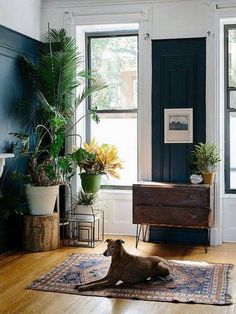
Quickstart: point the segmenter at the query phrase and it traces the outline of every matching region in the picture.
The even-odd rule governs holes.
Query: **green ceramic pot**
[[[84,192],[89,193],[95,193],[100,189],[101,181],[101,174],[89,174],[84,172],[80,174],[81,180],[81,184]]]

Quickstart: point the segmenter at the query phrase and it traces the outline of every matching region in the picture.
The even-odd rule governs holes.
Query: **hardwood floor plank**
[[[236,313],[236,309],[235,305],[225,306],[219,306],[195,304],[186,304],[162,302],[143,301],[120,299],[97,297],[91,297],[30,290],[24,289],[28,284],[62,262],[72,253],[102,253],[106,247],[105,243],[93,249],[89,248],[63,247],[53,251],[38,253],[14,252],[0,256],[0,313],[20,313],[29,314],[33,313],[54,314],[94,314],[156,314],[160,313],[169,314],[183,314],[187,313],[196,314],[231,314]],[[123,236],[126,249],[131,253],[144,256],[153,255],[158,255],[170,259],[189,260],[213,262],[228,263],[236,264],[236,244],[232,243],[226,243],[220,246],[214,247],[210,247],[207,254],[205,254],[203,247],[199,246],[194,247],[188,246],[160,244],[146,243],[140,242],[138,249],[135,248],[135,241],[134,237]]]

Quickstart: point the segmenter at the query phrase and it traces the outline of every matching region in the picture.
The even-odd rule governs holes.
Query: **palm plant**
[[[68,37],[64,29],[57,30],[53,29],[49,29],[43,36],[43,41],[40,46],[38,63],[33,63],[24,57],[19,59],[25,84],[27,87],[26,94],[29,95],[29,99],[19,104],[17,113],[20,120],[21,127],[26,129],[25,133],[19,132],[13,134],[21,141],[22,155],[30,156],[30,160],[28,171],[31,179],[35,178],[34,182],[29,182],[33,185],[49,185],[56,182],[61,179],[56,176],[61,168],[69,178],[72,171],[69,158],[61,158],[64,147],[65,138],[73,128],[81,119],[74,121],[73,117],[77,108],[86,97],[107,87],[96,73],[85,71],[76,72],[81,64],[82,59],[76,47],[76,43],[75,39]],[[82,90],[78,96],[76,96],[76,89],[84,85],[85,80],[90,81]],[[28,143],[33,134],[36,144],[29,150]],[[96,107],[88,114],[92,114],[92,118],[97,121]]]
[[[33,90],[34,102],[23,102],[19,107],[18,111],[22,126],[28,128],[35,127],[39,124],[44,124],[50,131],[56,127],[52,123],[53,119],[60,119],[61,127],[68,127],[72,123],[71,118],[74,114],[76,109],[82,102],[87,97],[93,93],[106,88],[106,85],[96,73],[90,72],[84,70],[76,73],[82,62],[82,58],[76,47],[76,41],[72,37],[68,37],[64,29],[57,30],[53,29],[49,29],[43,36],[39,51],[39,62],[35,64],[31,62],[24,57],[20,57],[20,63],[24,77],[26,75],[26,79],[31,86],[31,90]],[[76,89],[84,84],[85,79],[90,82],[82,90],[78,96],[76,96]],[[93,115],[94,119],[98,119],[96,115]],[[94,114],[95,109],[90,113]]]

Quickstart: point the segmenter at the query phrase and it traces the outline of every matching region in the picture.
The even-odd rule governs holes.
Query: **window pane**
[[[236,112],[231,112],[230,115],[230,188],[232,189],[236,189],[236,135]]]
[[[127,114],[117,114],[100,114],[100,122],[101,123],[97,124],[91,120],[91,138],[95,137],[98,143],[101,144],[107,143],[108,144],[114,144],[118,148],[118,152],[119,156],[122,160],[124,169],[119,171],[121,177],[120,179],[116,179],[109,176],[109,179],[105,176],[102,177],[102,185],[131,185],[137,181],[137,113]]]
[[[236,29],[232,29],[228,31],[228,72],[228,78],[229,82],[228,83],[230,87],[236,87]]]
[[[137,35],[133,36],[109,37],[90,38],[91,63],[90,66],[92,70],[97,71],[108,85],[108,88],[101,93],[92,96],[92,104],[97,106],[98,110],[117,109],[133,109],[137,108]]]
[[[230,101],[229,108],[231,108],[236,109],[236,91],[229,91],[230,95]]]

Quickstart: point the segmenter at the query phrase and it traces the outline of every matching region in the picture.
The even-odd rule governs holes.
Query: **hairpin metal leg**
[[[137,224],[136,231],[136,249],[138,247],[138,243],[140,238],[140,236],[142,225]]]
[[[208,227],[207,229],[207,233],[206,242],[204,247],[205,249],[205,253],[209,252],[208,251],[208,246],[210,243],[210,231]]]
[[[143,234],[143,241],[146,242],[147,231],[148,229],[148,225],[145,225],[145,230]]]

